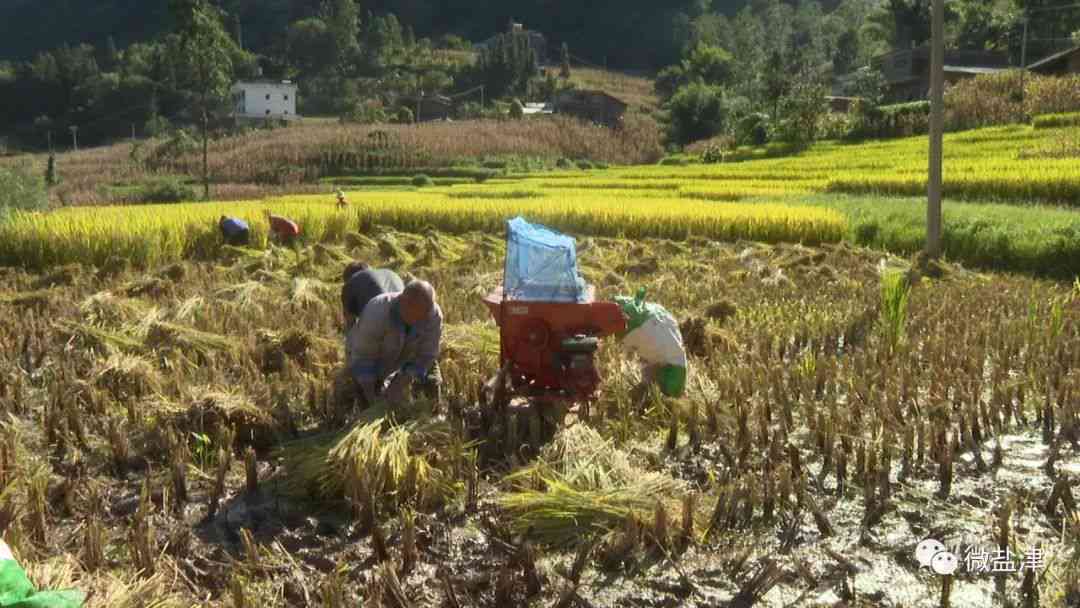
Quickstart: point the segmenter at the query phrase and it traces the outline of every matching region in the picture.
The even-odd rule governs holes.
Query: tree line
[[[766,140],[801,142],[813,138],[823,110],[822,98],[829,93],[836,76],[849,76],[847,94],[863,98],[870,107],[880,100],[884,78],[871,67],[873,58],[889,51],[927,44],[930,37],[930,0],[842,0],[831,8],[815,2],[790,2],[783,0],[754,0],[730,16],[714,12],[693,20],[691,34],[679,59],[659,72],[655,87],[664,102],[670,140],[681,144],[725,133],[741,143],[761,143]],[[946,5],[946,44],[948,48],[1002,52],[1019,66],[1025,9],[1030,9],[1028,62],[1080,41],[1080,7],[1053,11],[1039,10],[1054,6],[1072,6],[1067,0],[950,0]]]

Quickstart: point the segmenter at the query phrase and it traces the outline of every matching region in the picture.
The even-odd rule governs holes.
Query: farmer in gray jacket
[[[373,297],[364,307],[359,318],[346,336],[348,373],[352,377],[368,405],[381,398],[393,405],[406,401],[408,389],[414,386],[424,395],[436,401],[440,399],[441,376],[437,364],[440,347],[443,315],[436,301],[434,288],[426,281],[410,281],[402,291],[386,293]]]

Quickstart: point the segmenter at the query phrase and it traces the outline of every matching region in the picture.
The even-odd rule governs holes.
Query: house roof
[[[994,74],[1005,70],[1006,68],[985,67],[975,66],[958,66],[944,65],[944,72],[971,74],[981,75],[986,74]]]
[[[1034,63],[1028,65],[1028,69],[1036,69],[1055,62],[1075,53],[1080,52],[1080,45],[1072,48],[1053,54]]]
[[[289,87],[298,87],[297,83],[294,81],[285,81],[278,79],[245,79],[234,82],[234,86],[247,85],[267,85]]]
[[[568,98],[581,100],[590,97],[603,96],[609,100],[624,106],[628,107],[628,104],[620,99],[604,91],[599,90],[579,89],[572,89],[558,94],[557,99],[564,100]]]

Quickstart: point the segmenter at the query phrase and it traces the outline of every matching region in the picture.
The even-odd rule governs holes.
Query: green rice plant
[[[906,325],[908,310],[908,304],[911,286],[905,273],[897,270],[886,270],[882,272],[881,283],[881,313],[880,323],[887,343],[892,351],[906,339]]]

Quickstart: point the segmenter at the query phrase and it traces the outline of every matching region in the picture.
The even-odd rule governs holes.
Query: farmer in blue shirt
[[[409,388],[414,388],[433,401],[438,402],[441,396],[441,375],[437,362],[440,350],[443,319],[442,311],[436,302],[434,289],[426,281],[411,281],[402,291],[379,294],[367,302],[359,318],[350,329],[347,336],[347,369],[367,406],[382,398],[393,406],[406,401]]]
[[[219,227],[226,243],[232,245],[236,246],[247,245],[250,235],[250,230],[248,224],[241,219],[221,216],[219,223]]]

